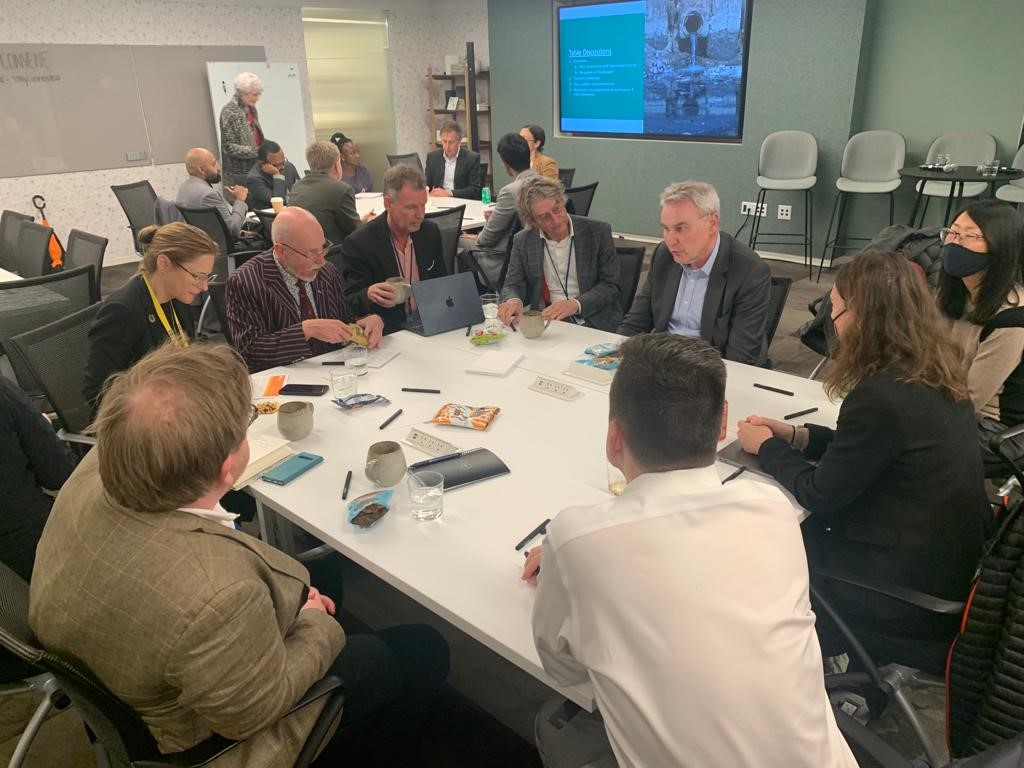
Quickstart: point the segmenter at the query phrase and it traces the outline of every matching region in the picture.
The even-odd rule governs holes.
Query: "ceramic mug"
[[[282,404],[279,409],[277,416],[277,427],[282,436],[290,441],[296,441],[305,438],[313,431],[313,416],[314,408],[313,403],[301,401],[290,401]]]
[[[526,338],[535,338],[541,336],[547,328],[551,321],[543,318],[541,311],[535,310],[528,310],[523,312],[519,320],[518,327]]]
[[[275,214],[279,214],[284,207],[284,199],[281,197],[272,197],[270,200],[272,208]]]
[[[381,441],[371,445],[368,450],[365,471],[366,477],[375,484],[382,487],[391,487],[397,484],[406,473],[406,461],[401,446],[395,441]]]
[[[401,304],[409,299],[411,292],[411,285],[405,281],[402,277],[387,278],[386,282],[394,287],[396,292],[395,299],[395,304]]]

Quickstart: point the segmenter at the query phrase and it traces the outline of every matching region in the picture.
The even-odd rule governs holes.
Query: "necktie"
[[[299,282],[299,304],[301,320],[315,319],[317,316],[307,291],[308,283]]]

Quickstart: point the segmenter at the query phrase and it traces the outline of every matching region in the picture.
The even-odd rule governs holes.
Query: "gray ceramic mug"
[[[387,278],[386,282],[394,287],[396,292],[395,303],[399,304],[403,303],[409,299],[411,292],[411,285],[401,277]]]
[[[375,484],[382,487],[391,487],[397,484],[406,473],[406,461],[401,446],[395,441],[381,441],[371,445],[368,450],[365,471],[366,477]]]
[[[290,441],[296,441],[305,438],[312,432],[314,407],[311,402],[297,401],[290,401],[282,404],[278,410],[277,419],[277,427],[282,436]]]
[[[551,321],[543,318],[541,311],[535,310],[526,310],[521,315],[518,326],[526,338],[535,338],[541,336],[547,328]]]

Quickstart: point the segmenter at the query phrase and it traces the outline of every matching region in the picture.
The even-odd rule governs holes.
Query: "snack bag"
[[[448,425],[473,429],[485,431],[500,411],[500,407],[492,406],[475,407],[450,403],[443,406],[433,418],[433,422],[440,425]]]
[[[351,344],[352,343],[357,346],[364,347],[368,347],[369,340],[363,328],[356,323],[350,323],[349,326],[352,332]]]
[[[347,505],[349,522],[361,528],[369,528],[388,512],[390,508],[390,503],[394,492],[392,488],[361,495]]]

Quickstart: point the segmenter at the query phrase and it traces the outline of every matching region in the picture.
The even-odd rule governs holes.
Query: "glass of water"
[[[418,520],[432,520],[441,516],[443,509],[444,477],[441,473],[429,470],[408,473],[407,483],[412,509],[412,516]]]
[[[356,374],[347,370],[332,370],[330,374],[333,399],[341,399],[357,393],[357,383]]]
[[[368,351],[365,347],[361,347],[353,344],[349,346],[349,351],[345,359],[346,367],[350,372],[356,376],[362,376],[367,373]]]
[[[485,332],[494,332],[500,327],[497,321],[498,311],[498,293],[485,293],[480,296],[483,312],[485,318],[484,329]]]

